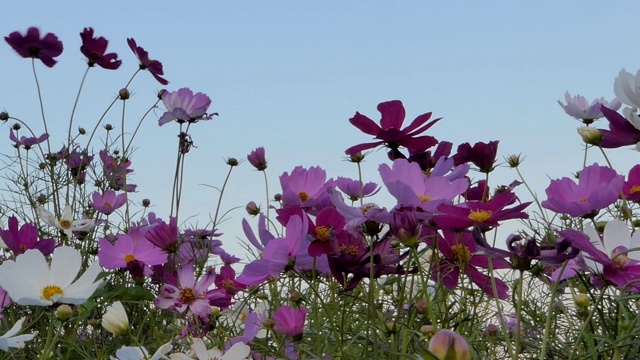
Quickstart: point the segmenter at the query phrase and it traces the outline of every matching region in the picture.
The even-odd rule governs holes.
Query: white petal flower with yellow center
[[[124,346],[119,349],[116,353],[116,357],[111,356],[110,359],[113,360],[154,360],[167,359],[164,355],[168,353],[173,347],[170,343],[166,343],[159,348],[151,357],[147,350],[143,347],[130,347]]]
[[[105,313],[102,318],[102,326],[108,331],[115,335],[122,335],[126,333],[129,329],[129,322],[127,314],[121,302],[117,301],[107,308]]]
[[[9,331],[0,337],[0,349],[6,352],[10,351],[10,348],[24,348],[25,344],[23,343],[26,341],[32,340],[35,335],[37,335],[37,332],[30,334],[16,335],[22,329],[22,325],[26,318],[20,318]]]
[[[69,239],[73,236],[73,231],[86,231],[92,229],[95,225],[95,220],[91,219],[73,219],[73,213],[70,206],[66,204],[62,218],[57,219],[54,214],[40,206],[37,209],[39,217],[47,224],[55,227],[63,231]]]
[[[0,265],[0,285],[9,295],[13,302],[22,305],[49,306],[57,302],[77,305],[85,303],[102,283],[102,281],[95,281],[102,269],[96,261],[75,281],[82,265],[82,256],[78,251],[70,247],[63,246],[55,249],[51,257],[51,264],[49,264],[44,256],[39,250],[33,249],[17,256],[15,261],[8,260]]]

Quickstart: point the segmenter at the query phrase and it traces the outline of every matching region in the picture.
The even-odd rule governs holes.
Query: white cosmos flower
[[[148,352],[144,347],[128,347],[124,346],[119,349],[116,353],[116,357],[109,357],[113,360],[157,360],[166,358],[164,355],[168,353],[173,347],[170,343],[166,343],[159,348],[150,358]]]
[[[66,204],[62,217],[58,220],[54,214],[40,206],[37,209],[39,217],[47,224],[55,227],[63,231],[69,239],[73,237],[72,231],[84,231],[89,230],[95,226],[95,220],[91,219],[80,219],[74,220],[72,210],[70,206]]]
[[[634,75],[622,69],[614,81],[614,93],[620,102],[631,107],[640,108],[640,70]]]
[[[102,318],[101,322],[103,327],[108,331],[115,335],[123,335],[128,331],[129,327],[129,322],[127,314],[121,302],[117,301],[108,307],[105,313]]]
[[[247,358],[250,353],[250,347],[241,341],[232,346],[224,353],[217,349],[211,349],[207,350],[205,343],[201,338],[193,338],[191,349],[187,354],[183,353],[175,353],[170,355],[170,360],[191,360],[195,359],[200,360],[242,360]]]
[[[82,265],[82,256],[78,251],[70,247],[63,246],[54,249],[50,266],[40,250],[32,249],[16,257],[15,261],[8,260],[0,265],[0,285],[9,295],[13,302],[23,305],[49,306],[56,302],[79,305],[84,303],[103,282],[95,280],[102,270],[99,264],[95,262],[74,282]]]
[[[7,352],[12,348],[24,348],[25,344],[23,343],[26,341],[32,340],[35,335],[37,335],[37,332],[31,334],[15,335],[21,330],[23,322],[25,321],[25,318],[20,318],[9,331],[0,337],[0,349]]]

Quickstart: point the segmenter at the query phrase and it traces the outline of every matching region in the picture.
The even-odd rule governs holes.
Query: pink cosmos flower
[[[267,162],[264,147],[258,147],[249,154],[248,154],[247,158],[250,164],[254,167],[259,171],[264,171],[267,167]]]
[[[393,162],[392,169],[386,164],[380,165],[379,170],[382,179],[391,195],[397,199],[399,205],[403,206],[419,208],[427,212],[435,212],[440,204],[451,203],[451,200],[465,191],[469,185],[467,179],[459,179],[451,181],[444,177],[440,176],[428,176],[423,173],[420,167],[417,163],[411,163],[404,159],[398,159]]]
[[[12,32],[9,36],[5,37],[5,41],[21,56],[24,58],[36,58],[41,60],[45,66],[52,67],[58,62],[53,58],[60,56],[63,50],[63,46],[62,42],[58,40],[57,36],[51,33],[48,33],[41,39],[39,29],[35,27],[29,27],[25,35],[20,34],[18,31]]]
[[[331,185],[332,181],[326,181],[326,174],[325,170],[319,167],[311,167],[307,169],[300,166],[296,166],[290,175],[286,172],[280,176],[280,181],[283,191],[282,198],[283,206],[296,205],[302,208],[307,209],[311,208],[323,202],[328,200],[327,188]]]
[[[126,201],[126,195],[127,194],[123,193],[116,195],[116,192],[112,190],[106,190],[102,195],[97,191],[92,194],[92,207],[96,210],[106,215],[110,215],[114,211],[124,205]]]
[[[147,51],[145,51],[143,47],[138,46],[135,40],[131,38],[127,38],[127,42],[130,48],[134,53],[140,62],[139,66],[141,70],[148,70],[152,75],[160,84],[164,85],[168,85],[168,81],[161,76],[164,75],[162,63],[156,60],[150,59]]]
[[[623,188],[623,192],[626,199],[630,201],[636,202],[640,202],[640,165],[636,165],[630,169],[627,180],[624,184]]]
[[[572,241],[572,245],[582,251],[584,261],[588,270],[593,274],[602,276],[604,280],[616,285],[618,288],[633,292],[640,292],[640,251],[628,251],[637,247],[640,242],[640,232],[636,232],[630,235],[629,229],[623,221],[614,218],[606,224],[602,237],[592,226],[585,226],[584,233],[573,230],[560,231],[560,235]]]
[[[158,122],[160,126],[175,120],[179,123],[194,123],[200,120],[207,120],[211,118],[205,113],[211,104],[210,98],[206,95],[199,92],[194,94],[189,88],[182,88],[173,92],[165,91],[162,95],[163,102],[167,110],[160,118]]]
[[[345,151],[347,155],[351,156],[368,149],[374,148],[383,144],[390,149],[388,154],[390,159],[405,158],[407,157],[397,149],[402,146],[406,148],[412,153],[416,153],[421,152],[437,144],[437,140],[431,136],[416,136],[427,130],[441,119],[439,118],[427,123],[431,116],[431,112],[420,115],[406,128],[401,129],[405,118],[405,110],[401,101],[396,100],[381,103],[376,107],[381,114],[380,126],[371,119],[357,112],[349,121],[360,130],[367,134],[375,136],[376,142],[359,144],[350,148]]]
[[[327,207],[320,211],[316,218],[316,224],[310,223],[308,238],[311,242],[308,248],[308,255],[315,257],[325,254],[334,254],[338,252],[338,239],[349,236],[344,229],[346,224],[346,220],[335,208]]]
[[[442,255],[437,263],[432,263],[432,277],[434,281],[441,281],[448,289],[455,289],[458,283],[459,279],[461,273],[469,277],[474,284],[491,296],[496,296],[503,300],[507,298],[508,286],[501,280],[495,277],[496,289],[494,293],[491,277],[480,272],[478,268],[489,269],[489,257],[483,254],[477,250],[475,241],[471,233],[467,231],[461,232],[456,232],[445,230],[438,234],[437,242],[431,237],[425,238],[429,246],[436,246]],[[497,258],[492,258],[492,265],[494,269],[507,269],[511,267],[509,263],[503,259]]]
[[[361,183],[361,181],[348,178],[344,177],[338,177],[335,182],[335,186],[339,189],[352,201],[356,201],[362,198],[369,197],[374,195],[378,193],[380,189],[375,182],[371,182],[365,183]]]
[[[475,225],[485,228],[499,226],[500,221],[512,219],[527,219],[529,215],[522,211],[532,203],[530,202],[522,203],[507,209],[506,207],[516,202],[516,196],[513,192],[498,193],[493,198],[486,202],[478,201],[469,201],[453,205],[443,204],[438,207],[439,215],[435,215],[433,219],[440,228],[445,229],[465,229]]]
[[[99,239],[98,243],[99,247],[98,256],[100,264],[106,269],[130,268],[135,261],[144,268],[145,275],[150,275],[150,270],[145,266],[150,266],[163,264],[167,262],[167,254],[144,238],[144,230],[132,228],[127,234],[119,234],[114,244],[104,238]]]
[[[115,70],[119,68],[122,61],[117,59],[118,55],[115,53],[105,53],[109,42],[103,37],[94,37],[94,30],[90,27],[86,27],[80,34],[82,40],[82,44],[80,50],[88,59],[88,66],[91,67],[97,65],[105,69],[111,70]]]
[[[620,108],[622,104],[619,100],[615,99],[610,102],[606,101],[603,97],[595,99],[589,104],[585,97],[580,95],[571,96],[568,91],[565,94],[565,104],[558,100],[558,104],[562,107],[566,114],[579,120],[588,125],[594,122],[594,120],[604,117],[600,107],[604,106],[613,110],[616,111]]]
[[[307,313],[307,309],[303,306],[293,308],[285,305],[281,307],[272,315],[275,322],[274,327],[275,331],[289,336],[295,339],[301,338]]]
[[[27,250],[32,249],[37,249],[45,256],[49,256],[54,250],[57,244],[52,238],[40,240],[38,228],[29,223],[24,223],[18,230],[18,220],[15,216],[11,216],[8,220],[7,229],[0,229],[0,237],[8,248],[10,249],[15,256],[22,254]]]
[[[359,207],[351,207],[345,204],[344,200],[340,192],[331,188],[328,191],[333,205],[336,209],[347,221],[345,226],[345,230],[355,236],[361,235],[363,233],[371,235],[375,235],[379,233],[383,224],[389,224],[391,220],[391,216],[386,208],[380,208],[378,205],[370,203]]]
[[[177,282],[164,284],[159,295],[155,298],[155,305],[160,308],[182,313],[188,310],[201,317],[210,315],[211,310],[211,306],[207,297],[209,291],[209,287],[214,283],[216,276],[214,269],[210,268],[200,280],[196,283],[193,262],[188,262],[179,269],[177,275]]]
[[[616,171],[608,167],[600,166],[596,163],[592,165],[584,168],[580,173],[577,185],[573,180],[566,178],[552,180],[546,191],[548,198],[542,202],[542,206],[557,213],[565,213],[571,216],[578,217],[588,217],[595,216],[599,210],[607,207],[615,202],[619,197],[624,185],[624,176],[616,174]]]
[[[49,138],[49,134],[45,133],[38,137],[28,137],[22,136],[18,139],[13,130],[14,129],[10,129],[10,138],[14,143],[14,147],[18,148],[21,146],[25,148],[25,150],[30,150],[33,146],[41,143],[45,141]]]

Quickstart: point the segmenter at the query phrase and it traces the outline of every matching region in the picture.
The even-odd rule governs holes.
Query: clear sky
[[[171,92],[183,86],[208,94],[214,102],[210,110],[221,113],[215,120],[194,125],[192,133],[196,148],[187,156],[187,179],[183,218],[203,225],[214,210],[217,193],[203,184],[220,187],[227,170],[222,159],[231,156],[243,159],[254,147],[265,146],[268,155],[271,194],[279,190],[277,176],[297,165],[325,167],[330,177],[358,175],[354,166],[344,161],[344,149],[371,139],[350,125],[348,119],[357,111],[378,120],[377,103],[398,98],[406,104],[408,122],[426,111],[444,119],[430,130],[432,136],[455,143],[500,140],[500,157],[521,152],[526,159],[521,169],[541,198],[550,178],[568,176],[582,166],[582,145],[575,129],[581,124],[565,115],[557,103],[567,90],[591,99],[601,96],[613,99],[613,81],[622,67],[633,73],[640,69],[640,49],[635,15],[639,13],[640,2],[630,1],[363,1],[74,1],[14,1],[3,5],[0,36],[35,25],[45,32],[55,32],[66,47],[53,70],[37,64],[48,117],[59,146],[86,63],[79,50],[81,30],[88,25],[111,42],[108,50],[118,52],[124,65],[116,72],[95,68],[89,74],[75,121],[89,129],[135,70],[138,62],[125,43],[130,36],[163,64]],[[156,126],[161,108],[143,124],[132,159],[139,199],[150,197],[159,216],[167,218],[175,154],[177,125]],[[0,108],[42,130],[30,62],[21,58],[4,43],[0,48]],[[264,205],[262,177],[245,162],[232,176],[229,191],[221,207],[226,210],[253,200]],[[134,80],[127,128],[131,131],[142,113],[152,104],[160,85],[146,72]],[[610,152],[611,160],[622,174],[638,161],[638,154],[628,148]],[[365,165],[365,181],[378,181],[377,166],[386,159],[383,151],[377,151]],[[220,229],[229,235],[238,233],[243,209],[233,211]],[[511,182],[516,176],[510,169],[499,168],[494,184]],[[119,128],[118,111],[111,113],[107,120]],[[594,153],[587,162],[604,161]],[[13,151],[6,140],[2,153]],[[0,133],[9,132],[8,125],[0,125]],[[522,198],[529,198],[522,188],[518,190]],[[382,205],[393,207],[386,197]]]

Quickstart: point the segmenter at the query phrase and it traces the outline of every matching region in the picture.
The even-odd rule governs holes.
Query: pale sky
[[[453,143],[500,140],[499,157],[521,152],[526,158],[521,169],[542,200],[550,178],[568,176],[582,166],[582,145],[575,129],[581,124],[565,115],[557,103],[567,91],[592,99],[598,97],[613,98],[613,81],[622,67],[633,73],[640,69],[640,50],[635,16],[640,8],[638,1],[538,1],[534,2],[500,1],[115,1],[102,2],[48,1],[9,2],[3,6],[0,35],[34,26],[57,35],[66,47],[53,70],[37,65],[54,147],[61,146],[75,95],[86,64],[79,50],[81,29],[88,26],[110,41],[109,51],[117,52],[124,63],[117,72],[95,68],[90,71],[76,117],[77,124],[89,129],[139,64],[125,42],[131,36],[155,58],[163,63],[170,92],[186,86],[209,95],[214,102],[210,110],[221,113],[214,121],[195,124],[191,133],[196,147],[187,158],[187,178],[182,219],[203,226],[214,209],[218,193],[202,184],[220,187],[227,170],[222,159],[231,156],[242,159],[258,145],[267,148],[271,194],[279,191],[278,175],[299,165],[325,167],[329,177],[357,177],[356,167],[344,161],[344,150],[355,144],[372,140],[347,122],[358,111],[378,121],[377,103],[397,99],[404,101],[408,124],[415,116],[429,111],[442,119],[428,134]],[[175,156],[177,125],[156,126],[162,107],[143,124],[132,159],[139,199],[150,198],[158,215],[167,219]],[[4,41],[0,51],[0,108],[42,130],[30,61],[20,58]],[[236,241],[246,202],[253,199],[264,206],[263,177],[246,163],[235,169],[222,210],[240,206],[221,227],[227,243]],[[147,73],[141,73],[130,87],[134,95],[128,106],[128,128],[131,132],[161,86]],[[638,154],[628,148],[609,151],[610,158],[621,174],[638,162]],[[365,181],[379,181],[377,165],[387,160],[383,150],[373,153],[364,167]],[[494,186],[515,179],[515,172],[501,167],[495,174]],[[107,120],[119,129],[118,110],[112,112]],[[394,207],[388,197],[379,197],[384,207]],[[0,125],[0,133],[8,137],[9,125]],[[529,198],[523,187],[516,192],[525,200]],[[604,161],[594,153],[587,162]],[[2,153],[12,152],[8,139]]]

